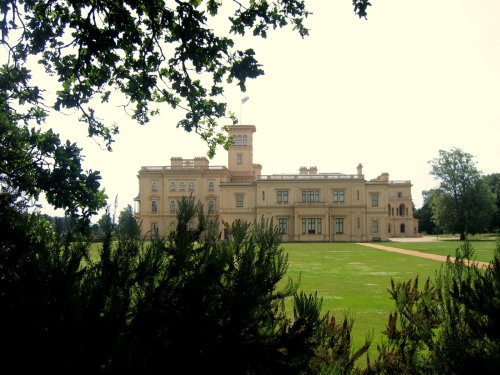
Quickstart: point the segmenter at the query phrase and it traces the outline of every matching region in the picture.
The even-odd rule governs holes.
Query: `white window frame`
[[[344,218],[336,218],[335,221],[335,233],[338,234],[344,234]]]
[[[279,230],[282,235],[285,234],[287,234],[288,223],[288,219],[286,218],[279,218],[278,221],[279,225]]]
[[[207,212],[210,213],[215,213],[215,199],[209,199],[207,202]]]
[[[302,234],[309,235],[317,235],[322,234],[322,219],[320,218],[316,218],[306,217],[308,218],[303,218],[301,219],[302,229]]]
[[[288,204],[288,190],[279,189],[281,190],[277,190],[277,203],[280,204]]]
[[[244,206],[244,194],[236,194],[236,208],[243,208]]]
[[[345,189],[334,189],[333,192],[333,202],[337,204],[344,204],[345,202]]]
[[[320,195],[320,190],[318,189],[314,189],[312,190],[302,190],[302,203],[319,203],[320,201],[319,197]]]

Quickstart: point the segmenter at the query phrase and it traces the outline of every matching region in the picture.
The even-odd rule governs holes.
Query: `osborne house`
[[[413,210],[410,181],[390,181],[388,172],[368,181],[363,174],[363,167],[360,163],[355,174],[319,173],[316,167],[301,167],[296,174],[261,175],[262,166],[253,162],[253,134],[257,129],[252,125],[234,125],[228,127],[233,142],[228,154],[228,166],[211,166],[207,158],[184,159],[180,157],[172,157],[169,166],[142,166],[139,172],[139,194],[136,198],[136,216],[142,224],[143,236],[157,230],[162,237],[175,229],[178,201],[184,196],[192,196],[203,203],[206,215],[230,223],[238,219],[250,222],[263,218],[272,218],[283,234],[283,241],[358,241],[385,241],[392,237],[416,237],[418,230],[418,221],[413,218]]]

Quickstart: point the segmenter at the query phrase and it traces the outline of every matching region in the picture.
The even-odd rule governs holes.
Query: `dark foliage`
[[[432,219],[432,209],[430,201],[432,194],[432,190],[422,192],[423,200],[423,204],[421,208],[415,211],[415,218],[419,220],[419,230],[421,233],[432,234],[438,234],[438,229],[436,225]]]
[[[390,294],[396,305],[396,311],[390,315],[385,334],[388,340],[379,347],[379,356],[368,372],[384,374],[496,374],[500,365],[500,242],[498,243],[496,253],[488,269],[480,270],[473,261],[473,248],[467,240],[457,252],[455,262],[449,261],[432,284],[428,279],[423,288],[419,288],[418,279],[391,285]]]
[[[486,183],[490,188],[495,197],[495,201],[496,209],[491,225],[489,229],[493,232],[500,232],[500,173],[496,173],[489,175],[485,176]]]
[[[167,242],[156,236],[147,244],[124,232],[118,234],[116,243],[112,242],[113,225],[108,226],[98,261],[92,261],[88,254],[88,244],[74,233],[61,237],[55,236],[50,226],[41,216],[28,214],[11,207],[4,207],[1,212],[0,285],[0,317],[2,369],[13,368],[20,373],[32,372],[86,374],[92,373],[141,374],[172,373],[291,374],[318,373],[322,371],[349,373],[355,371],[354,363],[368,348],[368,343],[353,353],[350,339],[352,324],[347,318],[340,322],[328,316],[321,316],[321,298],[296,292],[298,286],[290,280],[284,284],[279,284],[287,270],[287,257],[280,245],[281,234],[272,222],[264,221],[251,225],[237,221],[229,227],[230,241],[220,241],[218,224],[200,218],[201,207],[191,199],[185,198],[179,204],[178,225],[173,241]],[[294,319],[285,315],[285,300],[294,297]],[[194,221],[198,224],[196,230],[189,230],[187,223]]]

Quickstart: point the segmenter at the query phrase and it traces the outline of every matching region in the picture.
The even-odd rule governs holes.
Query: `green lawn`
[[[382,244],[387,246],[396,247],[409,250],[421,251],[422,252],[442,255],[446,256],[448,255],[455,256],[456,249],[457,249],[464,243],[456,240],[444,240],[446,241],[428,242],[383,242]],[[476,241],[474,239],[471,243],[475,251],[475,258],[479,261],[490,262],[493,258],[494,250],[496,246],[496,241],[490,241],[480,240]]]
[[[388,291],[391,278],[397,281],[404,281],[419,275],[420,280],[424,281],[429,275],[433,277],[443,263],[369,248],[351,243],[313,243],[309,244],[285,243],[284,247],[289,256],[289,275],[296,281],[301,274],[301,283],[299,288],[308,293],[318,292],[319,296],[323,297],[323,307],[325,312],[329,311],[339,318],[347,313],[355,319],[353,335],[355,348],[360,346],[366,334],[372,332],[374,340],[370,352],[372,359],[376,353],[376,346],[380,341],[382,337],[381,333],[385,327],[389,313],[393,308],[393,303],[390,299]],[[291,303],[288,307],[291,315],[292,308]]]
[[[94,260],[98,260],[99,259],[99,255],[102,248],[102,243],[91,243],[90,246],[89,250],[89,254],[90,258]]]

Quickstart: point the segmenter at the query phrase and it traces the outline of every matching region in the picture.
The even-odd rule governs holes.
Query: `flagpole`
[[[242,119],[242,112],[243,104],[245,103],[247,103],[245,102],[249,100],[249,97],[247,96],[243,98],[240,103],[240,118],[239,116],[240,125],[242,125],[243,124]]]

